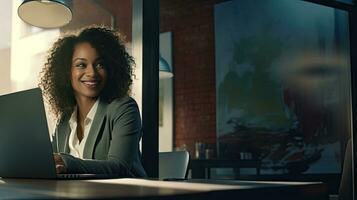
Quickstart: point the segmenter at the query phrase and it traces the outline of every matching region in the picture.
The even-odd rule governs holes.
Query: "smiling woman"
[[[104,87],[107,81],[107,72],[102,63],[96,50],[87,42],[77,44],[74,48],[74,51],[72,60],[71,75],[71,82],[74,93],[75,98],[79,109],[81,108],[82,112],[77,112],[77,117],[79,122],[83,122],[86,117],[93,106]],[[82,143],[81,142],[84,136],[84,130],[85,125],[81,123],[78,123],[77,127],[77,131],[78,143]],[[81,157],[82,154],[78,154],[78,153],[74,155]],[[82,146],[84,142],[83,140]]]
[[[71,71],[71,82],[73,89],[75,92],[75,98],[77,103],[85,101],[95,101],[98,96],[99,96],[105,85],[107,80],[107,72],[96,50],[92,47],[90,43],[84,42],[85,43],[80,43],[75,46],[73,55]]]
[[[116,31],[102,27],[86,27],[77,34],[66,36],[57,40],[50,51],[45,65],[42,72],[40,86],[58,120],[53,142],[54,155],[56,163],[57,173],[109,174],[118,177],[142,177],[146,175],[141,162],[141,156],[139,148],[139,141],[142,135],[141,121],[138,107],[136,103],[129,95],[132,82],[132,67],[134,63],[133,58],[127,53],[122,38]]]

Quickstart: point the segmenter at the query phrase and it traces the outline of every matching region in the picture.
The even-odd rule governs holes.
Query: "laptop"
[[[37,88],[32,89],[4,95],[0,97],[0,177],[5,178],[25,178],[58,179],[79,179],[102,178],[114,178],[113,175],[103,174],[56,174],[55,164],[53,156],[53,152],[47,122],[41,89]]]

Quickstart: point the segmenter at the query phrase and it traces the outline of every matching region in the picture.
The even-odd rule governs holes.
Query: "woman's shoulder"
[[[120,98],[117,98],[108,103],[107,108],[107,112],[110,113],[114,113],[116,114],[126,112],[132,110],[138,111],[138,106],[135,100],[131,97],[126,95]]]
[[[111,101],[108,105],[108,106],[115,107],[129,105],[137,105],[136,101],[131,97],[127,95],[124,96],[120,98],[117,98]]]

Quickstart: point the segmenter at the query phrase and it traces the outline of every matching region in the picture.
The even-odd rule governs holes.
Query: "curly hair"
[[[76,34],[71,34],[58,39],[50,50],[45,64],[40,74],[41,74],[39,85],[54,114],[58,118],[72,113],[76,103],[70,79],[71,75],[72,58],[74,50],[76,44],[87,42],[95,49],[103,61],[103,65],[107,71],[108,77],[107,82],[100,95],[101,99],[110,102],[116,98],[120,98],[130,93],[130,87],[132,83],[133,67],[135,65],[133,57],[129,55],[125,48],[123,35],[113,30],[103,27],[85,27]]]

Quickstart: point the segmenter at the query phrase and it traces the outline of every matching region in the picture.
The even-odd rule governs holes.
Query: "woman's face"
[[[83,42],[75,45],[74,51],[72,59],[71,74],[71,82],[74,93],[76,100],[86,98],[93,99],[97,99],[104,87],[107,81],[107,72],[103,63],[96,50],[87,42]]]

